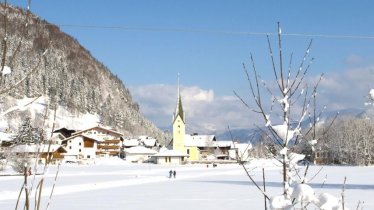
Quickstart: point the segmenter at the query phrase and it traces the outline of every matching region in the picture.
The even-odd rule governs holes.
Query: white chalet
[[[67,154],[66,152],[65,157],[66,161],[74,161],[78,159],[93,159],[97,157],[97,155],[103,156],[118,156],[120,152],[121,146],[121,140],[122,134],[116,131],[111,130],[100,126],[95,127],[73,133],[70,137],[63,140],[62,145],[66,148]]]

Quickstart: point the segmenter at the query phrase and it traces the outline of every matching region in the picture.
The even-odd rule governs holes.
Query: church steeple
[[[178,75],[178,96],[176,108],[175,112],[173,116],[173,150],[179,151],[185,153],[186,153],[185,142],[184,144],[185,138],[185,114],[183,110],[182,101],[180,90],[179,79],[179,73]]]
[[[185,121],[185,114],[183,110],[181,94],[180,93],[179,75],[179,74],[178,72],[178,94],[177,92],[178,96],[176,108],[173,119],[174,122],[176,118],[177,120],[177,118],[179,115],[181,119],[184,123]]]

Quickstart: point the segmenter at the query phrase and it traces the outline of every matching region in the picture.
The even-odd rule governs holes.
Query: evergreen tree
[[[37,144],[41,142],[43,133],[38,128],[34,128],[31,126],[30,119],[28,116],[25,120],[25,121],[19,128],[17,134],[14,139],[14,143],[17,145],[22,144]]]

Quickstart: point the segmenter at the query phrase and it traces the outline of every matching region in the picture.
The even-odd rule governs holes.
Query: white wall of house
[[[182,164],[182,157],[178,157],[173,156],[169,157],[153,157],[156,159],[156,163],[158,164],[169,165],[178,165]]]
[[[65,149],[67,150],[66,156],[76,156],[78,160],[79,159],[91,159],[96,158],[96,156],[97,144],[95,140],[94,143],[93,147],[89,148],[85,148],[84,145],[83,137],[81,136],[77,136],[73,138],[68,140],[67,141],[67,145]]]

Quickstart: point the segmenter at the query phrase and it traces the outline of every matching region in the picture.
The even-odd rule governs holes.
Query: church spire
[[[178,97],[177,101],[176,110],[174,114],[175,114],[174,117],[173,121],[174,120],[178,117],[176,116],[180,116],[180,117],[184,123],[185,121],[185,114],[183,110],[182,101],[180,91],[180,75],[178,72],[178,87],[177,91]]]

